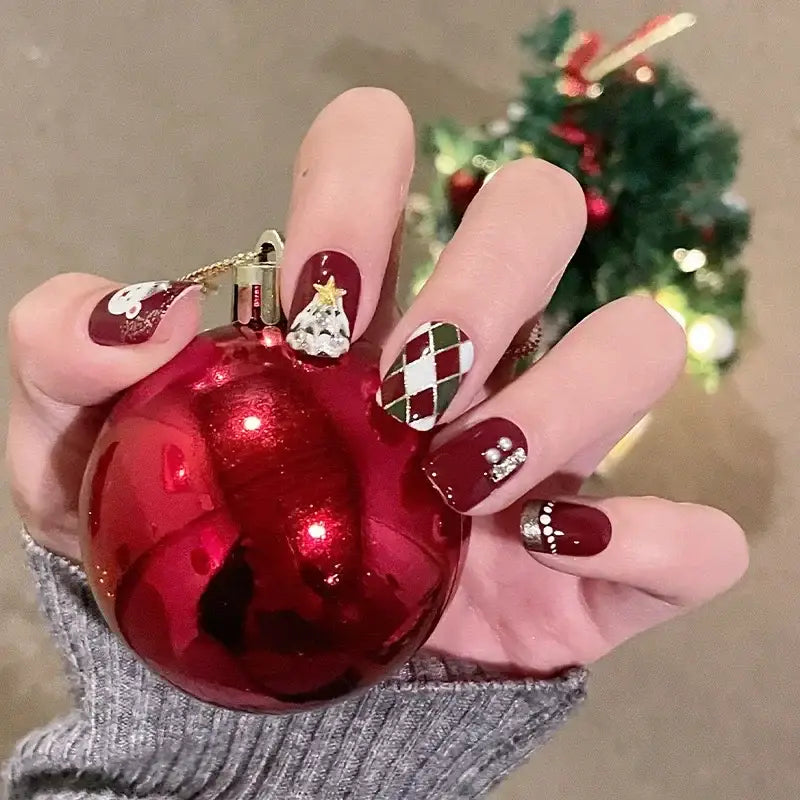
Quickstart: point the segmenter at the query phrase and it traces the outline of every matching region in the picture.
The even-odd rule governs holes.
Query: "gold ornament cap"
[[[234,322],[256,329],[278,325],[282,319],[280,300],[279,280],[280,264],[283,256],[284,244],[280,235],[276,230],[268,229],[262,234],[257,243],[252,260],[237,264],[234,271],[233,316]]]

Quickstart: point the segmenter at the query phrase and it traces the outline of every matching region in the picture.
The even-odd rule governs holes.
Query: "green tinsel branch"
[[[522,94],[508,106],[507,117],[473,128],[453,121],[442,121],[426,129],[423,144],[438,173],[428,195],[413,197],[409,212],[417,235],[428,243],[432,260],[417,273],[417,287],[423,283],[445,243],[451,238],[471,198],[499,166],[513,159],[533,155],[555,163],[575,176],[585,190],[589,220],[588,230],[547,310],[551,339],[558,337],[602,304],[627,294],[648,293],[664,305],[687,329],[690,354],[688,368],[709,390],[716,387],[721,372],[735,360],[737,336],[742,326],[746,274],[736,260],[749,236],[750,216],[745,202],[731,191],[738,163],[738,135],[699,99],[694,89],[667,64],[652,65],[640,56],[576,96],[563,93],[564,76],[582,83],[580,68],[563,66],[564,54],[579,33],[572,10],[564,10],[539,24],[521,40],[535,61],[536,70],[522,76]]]

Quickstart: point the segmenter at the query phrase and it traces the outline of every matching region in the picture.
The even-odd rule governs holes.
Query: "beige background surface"
[[[0,0],[0,251],[6,283],[0,299],[3,316],[17,296],[55,272],[75,269],[102,272],[118,278],[161,277],[238,249],[284,212],[292,153],[307,123],[326,101],[353,84],[374,83],[398,90],[421,121],[444,114],[475,121],[503,110],[522,64],[516,37],[550,3],[507,0],[341,0],[337,2],[204,1],[68,2]],[[610,492],[650,492],[715,503],[734,513],[749,530],[754,549],[751,573],[739,588],[710,607],[630,644],[596,667],[589,705],[554,743],[504,785],[497,797],[643,800],[668,798],[795,799],[800,785],[800,592],[798,370],[800,267],[796,244],[800,203],[800,62],[796,40],[800,9],[795,0],[693,0],[702,25],[661,49],[695,77],[706,98],[743,131],[744,164],[739,187],[756,209],[755,237],[746,255],[754,273],[749,301],[752,323],[744,359],[718,395],[709,399],[684,382],[664,404],[648,434],[604,488]],[[6,501],[1,508],[6,535],[0,567],[0,753],[5,754],[16,737],[66,706],[58,666],[38,621],[14,538],[15,516]],[[576,1],[584,22],[619,38],[648,15],[664,9],[660,2]]]

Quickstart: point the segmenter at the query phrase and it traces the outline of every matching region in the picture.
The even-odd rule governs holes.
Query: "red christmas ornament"
[[[599,160],[603,142],[600,136],[589,132],[574,122],[569,116],[565,116],[564,122],[552,125],[550,129],[552,134],[575,146],[580,146],[582,150],[578,166],[582,172],[593,177],[601,174],[602,170]]]
[[[455,218],[460,221],[468,207],[479,191],[485,179],[485,173],[479,175],[465,169],[460,169],[451,175],[448,184],[448,197],[450,207]]]
[[[169,364],[129,390],[115,405],[90,458],[81,498],[82,546],[91,588],[107,621],[151,667],[180,688],[204,700],[232,708],[273,713],[315,707],[371,685],[403,664],[428,638],[453,591],[470,523],[445,507],[419,468],[432,434],[417,432],[389,417],[373,401],[379,382],[376,349],[358,342],[340,359],[309,359],[290,349],[278,327],[257,331],[237,324],[200,335]]]
[[[587,224],[590,229],[597,230],[604,228],[610,221],[613,211],[612,205],[602,193],[595,189],[587,189],[585,192],[587,211]]]

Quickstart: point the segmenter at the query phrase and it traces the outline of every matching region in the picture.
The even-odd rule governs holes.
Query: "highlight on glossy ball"
[[[360,344],[339,360],[299,357],[272,328],[267,335],[232,326],[200,336],[173,361],[127,392],[113,409],[92,454],[82,489],[83,554],[92,590],[107,621],[142,659],[169,681],[202,700],[237,709],[275,713],[311,708],[357,693],[392,673],[426,642],[454,589],[469,523],[445,507],[422,474],[419,464],[431,438],[389,418],[372,400],[379,383],[376,352]]]

